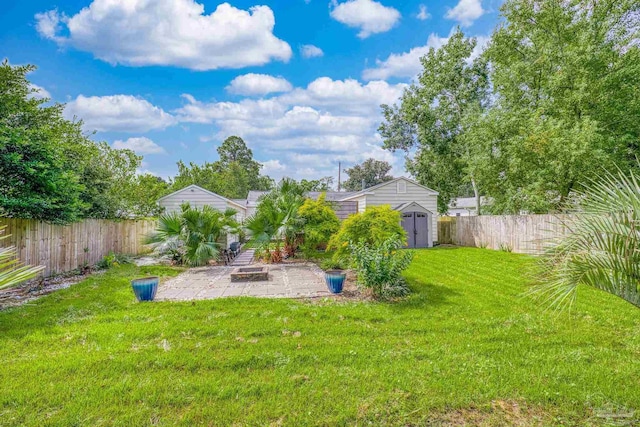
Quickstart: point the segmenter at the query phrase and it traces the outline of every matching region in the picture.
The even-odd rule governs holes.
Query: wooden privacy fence
[[[542,253],[546,243],[551,239],[562,236],[567,232],[563,222],[571,219],[571,215],[517,215],[495,216],[470,216],[441,219],[438,224],[439,243],[463,246],[482,247],[499,250],[509,250],[517,253],[538,254]]]
[[[146,251],[143,240],[145,235],[155,228],[156,222],[152,220],[124,220],[120,221],[102,220],[88,220],[63,226],[34,220],[9,218],[0,218],[0,226],[7,226],[5,234],[10,235],[2,244],[16,246],[21,261],[27,264],[45,266],[44,275],[48,276],[70,271],[83,266],[95,264],[110,252],[135,255]]]

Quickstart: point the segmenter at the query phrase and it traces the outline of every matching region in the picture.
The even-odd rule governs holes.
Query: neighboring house
[[[369,206],[390,205],[393,209],[402,212],[402,224],[408,235],[408,246],[413,248],[432,247],[434,242],[437,238],[437,201],[438,193],[407,178],[401,177],[357,192],[338,192],[330,191],[326,192],[326,200],[333,203],[337,214],[340,219],[344,219],[349,215],[363,211]],[[192,185],[160,199],[158,203],[169,212],[178,211],[183,203],[187,202],[196,207],[201,207],[206,204],[222,210],[230,207],[238,211],[238,220],[242,220],[254,214],[260,197],[265,191],[250,191],[246,200],[242,199],[231,200],[197,186]],[[306,196],[316,199],[322,192],[310,192]]]
[[[475,197],[462,197],[454,199],[450,202],[447,216],[476,216],[478,215]],[[484,197],[480,197],[481,206],[487,205],[487,199]]]
[[[208,205],[218,210],[222,211],[231,208],[237,211],[236,218],[237,222],[242,222],[246,216],[246,207],[237,201],[231,200],[196,185],[191,185],[158,199],[158,204],[165,209],[165,213],[180,212],[181,206],[185,203],[189,203],[191,207],[198,208]],[[232,235],[227,235],[227,246],[234,241],[238,241],[238,236]]]

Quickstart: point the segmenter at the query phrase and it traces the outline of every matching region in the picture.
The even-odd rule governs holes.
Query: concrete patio
[[[232,266],[224,266],[193,268],[172,279],[160,284],[155,300],[182,301],[244,296],[274,298],[303,298],[326,297],[332,295],[328,290],[324,280],[324,272],[314,264],[308,263],[269,265],[269,281],[253,281],[231,282],[230,274],[236,268]]]

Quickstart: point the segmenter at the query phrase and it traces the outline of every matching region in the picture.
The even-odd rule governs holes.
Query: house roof
[[[219,198],[244,210],[247,207],[240,203],[230,199],[224,197],[218,194],[203,188],[197,185],[192,184],[160,198],[158,201],[159,202],[165,199],[190,189],[197,189],[209,194],[215,197]]]
[[[349,195],[340,199],[340,201],[344,201],[359,197],[365,195],[372,193],[375,190],[390,184],[403,180],[410,183],[420,187],[423,189],[428,191],[432,195],[436,195],[440,194],[436,191],[420,184],[415,181],[405,177],[400,177],[381,183],[365,189],[358,192],[352,193]]]

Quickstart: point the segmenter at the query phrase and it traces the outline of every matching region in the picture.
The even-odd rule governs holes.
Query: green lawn
[[[25,306],[0,313],[0,425],[270,425],[415,425],[468,422],[473,425],[523,424],[563,425],[606,424],[605,412],[627,416],[640,406],[640,310],[601,292],[581,289],[571,313],[551,313],[523,295],[532,258],[482,249],[454,248],[418,251],[407,276],[415,293],[401,303],[226,299],[188,303],[136,303],[128,283],[132,277],[151,274],[172,276],[179,270],[160,267],[120,267]]]

